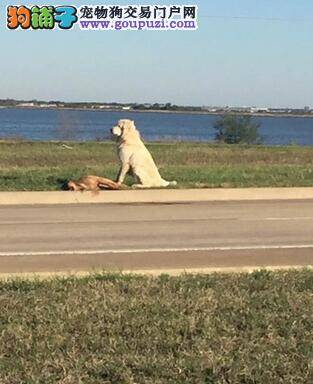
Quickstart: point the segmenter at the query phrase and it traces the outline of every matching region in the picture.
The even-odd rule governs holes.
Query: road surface
[[[84,271],[95,269],[118,270],[194,270],[227,268],[304,266],[313,265],[313,200],[293,201],[217,202],[168,204],[114,204],[23,206],[0,206],[0,274],[39,272]]]

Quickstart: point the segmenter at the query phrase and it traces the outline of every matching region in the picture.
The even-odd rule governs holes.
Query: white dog
[[[118,153],[121,165],[117,180],[118,184],[122,184],[127,173],[131,170],[134,175],[137,179],[139,183],[134,185],[133,187],[142,188],[165,187],[172,185],[177,185],[176,181],[168,182],[161,177],[153,159],[140,137],[140,134],[135,125],[133,120],[124,120],[119,120],[118,124],[111,130],[112,134],[118,137]]]

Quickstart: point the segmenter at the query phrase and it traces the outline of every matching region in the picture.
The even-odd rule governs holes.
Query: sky
[[[10,5],[47,5],[62,4],[79,6],[88,4],[103,5],[152,5],[156,3],[171,5],[196,4],[199,8],[199,30],[190,32],[172,31],[80,31],[77,27],[70,31],[6,31],[6,1],[0,7],[0,44],[1,49],[0,72],[0,98],[55,100],[70,101],[171,103],[182,105],[209,105],[295,107],[313,106],[313,0],[209,0],[178,2],[121,1],[61,1],[57,2],[52,1],[11,1]]]

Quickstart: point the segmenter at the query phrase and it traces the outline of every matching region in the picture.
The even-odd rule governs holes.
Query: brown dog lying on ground
[[[101,190],[102,189],[116,190],[120,189],[120,185],[117,183],[109,179],[101,177],[90,175],[92,176],[87,176],[83,177],[78,180],[73,180],[69,181],[67,185],[69,190],[76,191],[91,191],[96,192]]]

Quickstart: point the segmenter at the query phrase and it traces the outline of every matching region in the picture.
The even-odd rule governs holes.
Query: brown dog
[[[101,177],[90,175],[92,176],[87,176],[83,177],[78,180],[73,180],[69,181],[67,185],[69,190],[76,191],[86,191],[84,190],[96,192],[102,189],[116,190],[120,189],[120,188],[119,184],[109,179]]]

